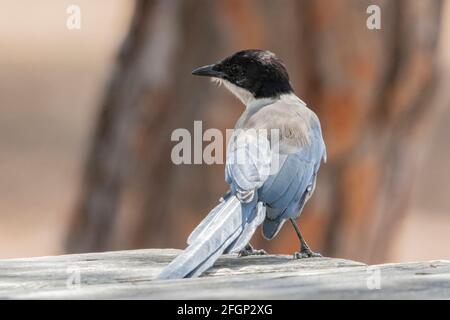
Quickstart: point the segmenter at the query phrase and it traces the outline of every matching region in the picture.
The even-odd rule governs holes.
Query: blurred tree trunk
[[[388,253],[388,246],[405,211],[416,170],[419,163],[418,148],[425,134],[426,123],[434,111],[428,101],[437,83],[434,53],[439,32],[441,2],[432,0],[365,1],[357,0],[309,0],[253,1],[162,0],[158,1],[138,1],[128,36],[125,41],[103,103],[87,164],[81,196],[73,217],[66,248],[71,252],[144,247],[172,246],[183,247],[187,235],[212,207],[226,188],[223,178],[223,166],[186,165],[174,166],[169,158],[174,143],[169,140],[174,128],[186,128],[193,132],[193,120],[202,120],[204,130],[210,127],[222,129],[231,128],[242,110],[236,99],[199,79],[191,79],[190,72],[193,67],[213,62],[239,49],[257,47],[274,51],[286,62],[296,93],[317,112],[321,120],[328,149],[328,162],[320,172],[316,193],[300,219],[301,226],[314,248],[326,254],[368,261],[382,261]],[[292,252],[299,246],[291,229],[286,226],[277,239],[269,243],[256,236],[254,243],[273,252]],[[366,26],[367,6],[377,3],[381,8],[381,30],[369,30]]]

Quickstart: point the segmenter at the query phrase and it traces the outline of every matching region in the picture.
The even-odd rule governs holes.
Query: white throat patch
[[[246,106],[252,102],[255,99],[252,93],[248,91],[233,84],[226,80],[218,78],[211,78],[211,81],[215,83],[220,86],[222,84]]]

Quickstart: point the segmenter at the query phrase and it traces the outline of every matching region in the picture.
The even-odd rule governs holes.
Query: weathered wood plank
[[[434,261],[370,266],[357,262],[342,259],[320,258],[293,260],[290,256],[274,255],[238,258],[234,255],[223,256],[210,271],[201,278],[165,281],[153,280],[159,272],[180,250],[170,250],[148,249],[144,250],[123,251],[18,259],[0,260],[0,298],[5,299],[227,299],[372,299],[382,298],[387,299],[450,298],[450,261]],[[379,275],[380,289],[375,289]]]

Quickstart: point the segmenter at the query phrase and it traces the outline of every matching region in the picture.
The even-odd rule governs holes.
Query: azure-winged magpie
[[[262,234],[267,239],[274,238],[286,220],[290,220],[300,240],[300,251],[294,254],[294,258],[314,257],[320,255],[311,251],[303,238],[295,221],[315,189],[317,174],[322,160],[326,161],[326,151],[319,120],[315,113],[307,107],[305,103],[294,94],[287,71],[283,64],[272,52],[260,50],[242,50],[215,64],[209,65],[195,69],[191,74],[210,77],[230,90],[246,107],[235,126],[234,134],[228,146],[225,170],[225,178],[231,189],[195,229],[188,238],[188,247],[169,264],[159,275],[159,279],[194,277],[198,276],[213,265],[222,253],[261,254],[262,251],[253,249],[249,242],[257,227],[262,224]]]

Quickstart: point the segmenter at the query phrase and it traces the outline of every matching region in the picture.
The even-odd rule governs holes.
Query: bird
[[[250,241],[257,228],[261,227],[263,237],[269,241],[276,236],[285,222],[289,220],[295,231],[300,243],[300,250],[292,255],[296,259],[322,256],[311,250],[304,238],[296,222],[308,200],[315,190],[318,172],[322,162],[326,162],[326,150],[319,118],[294,92],[284,63],[271,51],[256,49],[247,49],[235,53],[216,63],[197,68],[192,71],[192,75],[209,77],[215,82],[225,87],[245,105],[245,109],[237,121],[227,148],[225,168],[225,180],[230,188],[219,202],[190,234],[187,241],[188,246],[159,273],[156,279],[177,279],[198,277],[211,267],[222,254],[233,253],[243,256],[265,254],[264,250],[254,249]]]

